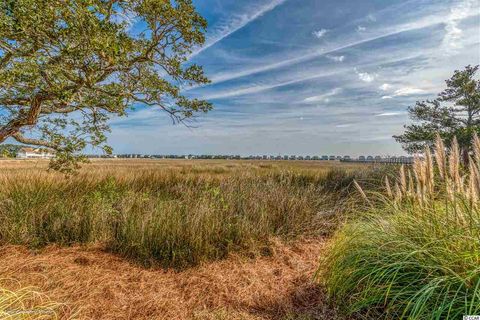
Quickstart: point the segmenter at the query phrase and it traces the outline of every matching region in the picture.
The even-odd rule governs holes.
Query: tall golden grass
[[[433,156],[429,149],[425,150],[423,159],[417,158],[411,169],[401,168],[393,188],[388,178],[385,179],[385,197],[371,196],[382,201],[371,201],[371,207],[367,215],[344,226],[334,237],[329,252],[322,262],[320,273],[332,297],[343,304],[348,313],[358,313],[374,318],[403,319],[457,319],[465,315],[480,315],[480,212],[479,207],[480,173],[480,140],[474,136],[474,152],[467,166],[461,166],[458,144],[455,139],[447,151],[441,139],[437,137]],[[359,183],[356,187],[361,190]],[[362,196],[366,196],[362,189]]]
[[[164,266],[182,268],[205,261],[223,258],[233,251],[244,251],[268,255],[270,238],[277,236],[286,240],[301,236],[328,234],[334,229],[341,214],[353,202],[348,196],[353,179],[365,180],[383,175],[382,169],[355,171],[352,166],[323,167],[307,164],[303,166],[252,162],[199,162],[154,162],[141,161],[142,167],[127,161],[107,161],[108,167],[98,161],[87,167],[77,175],[67,179],[60,175],[32,168],[24,169],[16,161],[0,175],[0,244],[22,244],[38,248],[53,243],[61,245],[103,243],[107,249],[147,265],[159,264]],[[371,185],[378,186],[378,181]]]

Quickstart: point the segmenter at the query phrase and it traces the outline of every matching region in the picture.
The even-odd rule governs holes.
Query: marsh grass
[[[373,201],[367,214],[343,227],[333,238],[329,252],[322,262],[319,275],[326,285],[331,296],[350,314],[357,314],[373,318],[404,319],[459,319],[463,315],[480,314],[480,216],[478,195],[480,188],[480,140],[475,136],[475,153],[467,168],[462,168],[457,143],[453,143],[448,153],[438,137],[434,156],[426,149],[425,159],[417,159],[411,169],[401,168],[396,183],[392,186],[389,179],[385,179],[385,192],[387,196],[369,195]]]
[[[155,167],[152,161],[143,167],[126,163],[108,168],[95,163],[76,176],[66,179],[62,176],[38,170],[22,170],[16,167],[0,175],[0,244],[20,244],[35,247],[42,247],[53,243],[63,245],[101,243],[108,249],[146,265],[159,265],[167,267],[184,268],[204,261],[224,258],[232,251],[249,252],[253,254],[268,254],[272,236],[287,240],[306,235],[316,236],[330,234],[347,207],[354,205],[356,199],[350,199],[352,180],[357,179],[363,181],[380,179],[384,174],[382,169],[355,170],[351,167],[280,167],[274,164],[233,163],[216,163],[212,166],[204,165],[181,165],[175,161],[164,167]]]

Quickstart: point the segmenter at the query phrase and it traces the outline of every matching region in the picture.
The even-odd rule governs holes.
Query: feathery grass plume
[[[446,173],[446,161],[445,146],[443,141],[438,133],[437,133],[435,141],[435,158],[439,173],[441,180],[445,179]]]
[[[476,132],[473,135],[473,148],[475,161],[477,165],[477,167],[480,166],[480,140]]]
[[[476,168],[476,164],[475,166],[474,161],[469,155],[469,169],[468,186],[468,190],[467,194],[470,201],[470,205],[473,206],[477,205],[478,199],[478,177],[477,175],[478,171]]]
[[[426,170],[427,172],[427,168],[424,161],[420,158],[416,156],[413,163],[413,172],[415,177],[416,183],[416,197],[418,200],[419,204],[423,204],[426,197],[426,193],[427,187],[426,188],[427,180],[426,182],[427,177]],[[400,171],[400,175],[402,174]]]
[[[454,137],[449,151],[449,171],[450,177],[453,182],[453,186],[454,191],[458,190],[460,185],[460,152],[458,142],[456,138],[457,137]]]
[[[426,177],[425,177],[427,192],[431,195],[433,194],[434,190],[434,167],[433,160],[430,149],[427,147],[425,150],[425,159],[424,163],[425,169],[425,173]]]
[[[416,186],[416,195],[415,200],[420,203],[423,203],[423,199],[422,188],[420,183],[417,183]]]
[[[389,176],[385,176],[385,183],[387,195],[390,198],[388,199],[393,199],[393,195],[392,191],[388,177]]]
[[[407,182],[405,172],[405,168],[403,164],[402,164],[400,168],[400,172],[399,179],[401,190],[403,194],[406,194],[407,188]]]
[[[394,202],[396,203],[400,203],[402,201],[403,197],[402,191],[398,183],[396,183],[395,186],[395,197]]]
[[[454,203],[455,201],[455,195],[456,191],[454,185],[453,187],[454,183],[452,181],[448,181],[445,185],[445,189],[447,198],[450,203]]]
[[[480,169],[480,140],[476,132],[473,135],[473,155],[475,160],[474,173],[475,171],[476,182],[478,190],[480,190],[480,173],[479,175]],[[471,171],[470,174],[472,173]]]
[[[423,171],[422,163],[421,159],[416,155],[413,162],[412,167],[413,172],[417,186],[423,184],[423,183],[422,176],[423,178],[422,169]],[[401,176],[401,171],[400,174]]]
[[[480,176],[479,167],[475,160],[471,159],[471,157],[470,156],[469,167],[469,174],[472,179],[472,184],[473,182],[475,186],[477,191],[480,191]]]
[[[412,171],[410,170],[408,170],[408,193],[410,197],[413,197],[415,193],[414,180],[412,175]]]
[[[361,186],[360,186],[356,180],[353,180],[354,185],[357,190],[365,201],[369,204],[371,204],[369,200]]]

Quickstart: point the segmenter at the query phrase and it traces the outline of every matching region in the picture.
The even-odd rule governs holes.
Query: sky
[[[112,120],[109,141],[116,153],[171,154],[222,154],[321,155],[325,154],[348,155],[400,155],[405,153],[391,135],[402,133],[404,124],[409,122],[407,108],[418,100],[433,99],[445,86],[445,81],[459,68],[480,63],[480,0],[229,0],[194,0],[195,7],[209,22],[205,46],[194,49],[189,62],[202,65],[212,83],[202,87],[186,88],[183,93],[189,97],[205,99],[213,103],[215,110],[198,116],[190,126],[174,125],[166,114],[152,109],[141,108],[130,113],[127,118]]]

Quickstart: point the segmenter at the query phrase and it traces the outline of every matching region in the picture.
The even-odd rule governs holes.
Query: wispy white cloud
[[[395,97],[409,96],[414,95],[423,94],[427,92],[426,90],[420,88],[410,87],[404,87],[394,91],[391,95],[385,95],[380,98],[384,100],[387,99],[392,99]],[[380,85],[380,89],[385,91],[391,88],[391,86],[387,84],[385,84],[381,86]]]
[[[367,18],[368,21],[372,22],[376,22],[377,20],[375,16],[376,15],[371,14],[368,14],[366,18]]]
[[[355,47],[364,44],[408,32],[419,30],[441,24],[445,24],[445,16],[441,10],[435,14],[425,15],[408,22],[401,23],[376,30],[377,32],[370,32],[369,35],[373,33],[373,35],[367,38],[339,45],[336,47],[318,50],[302,51],[291,54],[292,58],[271,60],[259,66],[242,70],[228,72],[215,74],[210,76],[213,84],[219,83],[235,79],[290,66],[305,61],[322,56],[326,56],[339,51]],[[462,11],[463,15],[457,15],[455,21],[460,22],[459,17],[463,19],[474,16],[479,14],[478,10],[471,10],[468,12]],[[478,0],[466,0],[470,2]],[[443,12],[448,13],[447,8]],[[384,33],[377,33],[382,30]],[[365,19],[369,20],[368,15]]]
[[[339,62],[343,62],[345,60],[345,56],[343,55],[336,56],[334,55],[326,55],[327,58],[334,61]]]
[[[316,37],[318,39],[322,38],[328,31],[327,29],[321,29],[316,31],[315,31],[312,33],[314,37]]]
[[[425,90],[423,89],[411,87],[406,87],[399,89],[394,92],[394,96],[407,96],[412,95],[425,93]]]
[[[340,93],[343,90],[340,88],[335,88],[323,94],[315,96],[309,97],[303,100],[303,102],[308,103],[324,102],[328,102],[330,101],[330,97],[334,96]]]
[[[222,91],[216,91],[210,94],[202,95],[202,99],[210,100],[215,99],[220,99],[250,94],[257,93],[272,89],[290,85],[302,82],[319,78],[326,77],[330,76],[334,74],[338,74],[338,71],[332,71],[334,72],[322,73],[313,73],[310,75],[304,75],[298,78],[291,80],[282,81],[264,85],[253,85],[241,88],[236,88],[232,90]]]
[[[405,112],[383,112],[385,113],[376,114],[375,117],[385,117],[396,116],[405,114]]]
[[[388,84],[389,83],[386,83],[382,84],[379,88],[380,90],[385,91],[390,90],[388,89],[392,88],[392,85]]]
[[[369,83],[374,81],[376,76],[377,75],[366,72],[359,72],[355,67],[355,72],[356,72],[360,80]]]
[[[394,27],[391,32],[382,33],[365,39],[354,41],[325,50],[313,50],[307,53],[303,52],[292,54],[293,58],[283,59],[278,60],[248,69],[237,71],[222,73],[210,76],[213,85],[215,84],[268,71],[290,66],[322,56],[330,55],[339,51],[355,47],[364,44],[386,38],[397,35],[402,33],[425,28],[442,23],[443,23],[443,17],[428,17],[427,19],[423,19]]]
[[[341,124],[334,126],[337,128],[346,128],[351,127],[354,125],[349,123],[347,124]]]
[[[318,72],[317,70],[313,69],[306,73],[298,73],[293,74],[289,72],[283,78],[283,80],[276,79],[277,81],[265,84],[254,83],[250,83],[250,85],[241,87],[236,86],[231,89],[221,90],[215,89],[205,93],[201,94],[201,98],[209,100],[212,99],[220,99],[252,94],[261,92],[281,87],[300,83],[321,78],[326,78],[334,76],[346,75],[351,73],[352,68],[347,66],[342,68],[332,68],[322,72]],[[389,56],[382,57],[382,59],[377,59],[372,63],[363,64],[362,67],[370,69],[377,68],[381,64],[398,63],[410,59],[409,55],[398,60],[397,55],[393,59]],[[259,98],[256,96],[255,100]]]
[[[236,15],[232,17],[227,21],[222,24],[215,29],[208,35],[204,45],[196,50],[191,54],[189,58],[191,58],[199,54],[247,25],[253,21],[259,18],[269,12],[273,10],[277,7],[285,2],[287,0],[272,0],[267,3],[260,6],[253,6],[248,12]]]
[[[447,52],[451,50],[455,51],[462,48],[462,46],[459,40],[462,38],[463,32],[458,23],[472,14],[473,11],[479,13],[478,7],[479,3],[475,0],[467,0],[465,1],[460,1],[455,7],[451,8],[450,13],[445,21],[445,36],[443,40],[443,47]]]

